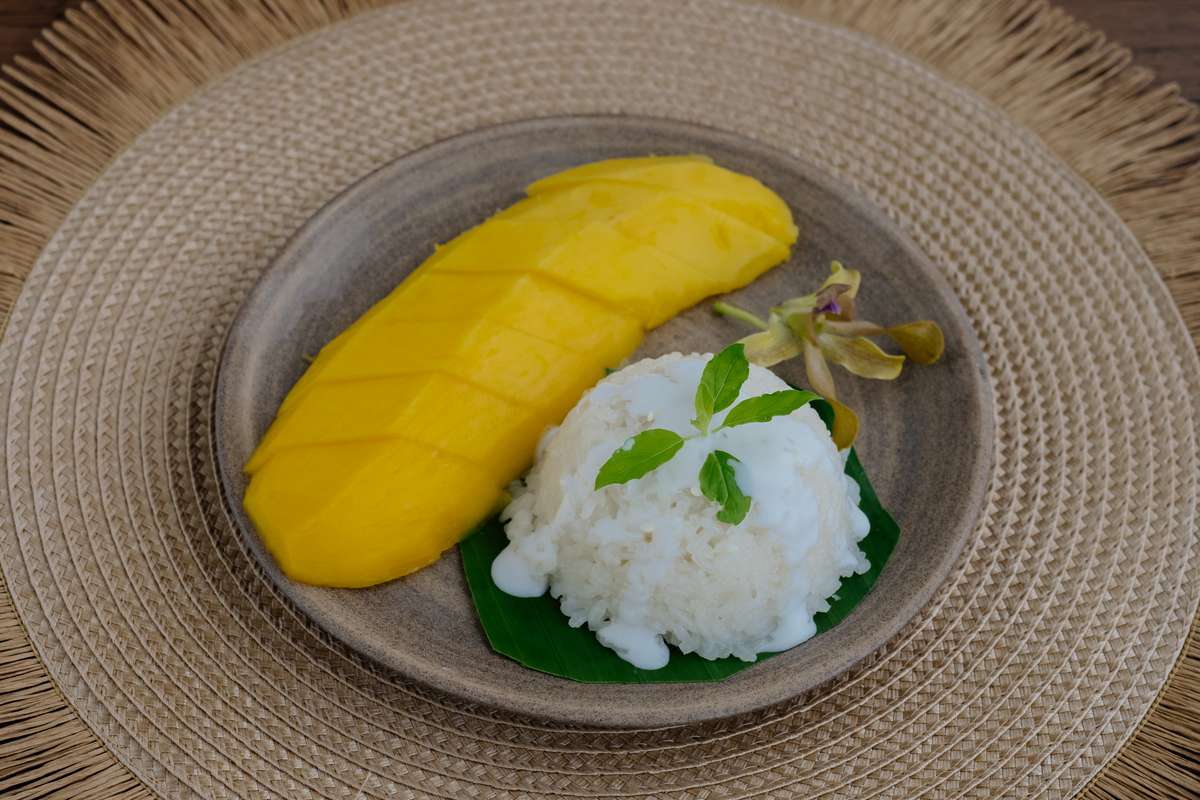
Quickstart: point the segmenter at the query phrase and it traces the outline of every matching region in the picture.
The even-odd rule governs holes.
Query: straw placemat
[[[24,62],[2,87],[0,254],[15,302],[0,349],[5,474],[0,484],[0,565],[13,603],[0,610],[0,790],[16,797],[629,797],[1065,797],[1085,787],[1140,727],[1132,747],[1088,789],[1098,795],[1185,796],[1194,790],[1196,661],[1181,658],[1200,594],[1197,506],[1200,365],[1158,270],[1172,279],[1194,316],[1197,254],[1194,110],[1126,64],[1126,55],[1042,4],[945,0],[756,4],[732,0],[497,3],[419,0],[355,16],[353,4],[148,0],[89,8],[46,37],[42,62]],[[568,731],[459,704],[360,661],[294,612],[258,572],[223,510],[211,453],[210,409],[219,347],[241,300],[288,236],[329,197],[374,168],[418,146],[493,122],[572,112],[657,114],[738,131],[819,163],[878,203],[946,273],[980,336],[996,398],[998,460],[984,517],[955,574],[918,618],[876,655],[832,684],[764,713],[700,726],[654,731]],[[1174,668],[1170,691],[1147,717]]]

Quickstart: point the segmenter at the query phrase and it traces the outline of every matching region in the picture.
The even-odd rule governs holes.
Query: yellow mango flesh
[[[617,159],[587,164],[541,179],[530,186],[528,192],[533,198],[598,181],[622,182],[642,187],[677,191],[702,202],[772,236],[789,246],[796,240],[797,232],[789,208],[780,197],[755,179],[714,165],[706,158],[697,155],[650,160],[641,158]]]
[[[614,227],[622,234],[675,258],[678,262],[688,265],[694,273],[707,276],[710,294],[722,292],[744,285],[772,266],[787,258],[789,246],[730,216],[717,211],[702,203],[677,194],[665,192],[636,213],[614,220]]]
[[[441,322],[475,318],[481,318],[560,345],[575,352],[589,356],[604,366],[615,367],[637,346],[644,334],[641,320],[572,290],[557,280],[526,272],[499,272],[488,274],[437,269],[414,279],[410,287],[389,306],[388,318],[419,322]]]
[[[589,223],[525,261],[525,269],[561,283],[578,294],[640,320],[647,327],[654,327],[695,303],[696,296],[706,296],[707,279],[667,254],[643,245],[618,232],[611,223]],[[487,259],[487,254],[511,240],[527,240],[540,237],[545,228],[559,228],[556,222],[498,220],[487,223],[488,231],[473,241],[464,243],[439,263],[437,268],[466,273],[493,274],[514,269],[502,260],[497,264]]]
[[[493,509],[499,494],[493,476],[475,465],[420,444],[401,440],[321,445],[281,450],[254,474],[243,501],[266,546],[289,577],[300,582],[353,588],[372,585],[409,573],[431,563]]]
[[[393,377],[314,385],[305,402],[298,404],[270,428],[245,468],[253,473],[278,452],[290,448],[322,444],[407,439],[432,447],[480,466],[492,476],[496,485],[502,485],[531,464],[535,445],[545,425],[545,412],[531,406],[523,406],[444,373],[416,373]],[[497,419],[507,420],[505,425],[495,425]]]
[[[478,384],[509,400],[546,411],[551,416],[564,415],[584,391],[603,375],[604,364],[587,356],[573,352],[558,344],[482,319],[440,322],[391,321],[380,319],[370,335],[361,335],[349,341],[325,364],[320,380],[303,388],[309,394],[317,385],[444,370],[466,382]],[[308,398],[305,393],[283,411],[288,412]]]
[[[655,327],[706,296],[741,286],[787,256],[788,246],[726,214],[673,192],[658,192],[649,197],[640,197],[635,207],[606,221],[590,221],[578,226],[565,226],[552,218],[495,218],[447,246],[430,269],[466,272],[492,272],[522,269],[536,272],[642,320],[647,327]]]
[[[661,190],[651,187],[607,181],[597,181],[563,187],[561,190],[529,197],[494,215],[492,220],[550,220],[560,223],[578,223],[601,222],[625,215],[651,202],[660,194]]]
[[[614,367],[640,344],[644,328],[638,318],[626,315],[538,275],[518,272],[481,275],[437,269],[412,276],[345,333],[326,346],[284,402],[281,411],[288,412],[317,381],[357,379],[383,373],[397,364],[393,353],[370,344],[378,338],[395,338],[405,335],[405,324],[433,322],[412,341],[404,340],[406,349],[416,349],[432,339],[433,352],[442,355],[450,340],[439,336],[464,338],[474,321],[485,327],[474,338],[457,346],[473,347],[469,341],[493,339],[492,346],[512,345],[511,351],[528,350],[536,358],[540,352],[553,359],[562,348],[587,359],[599,367]],[[349,342],[349,356],[333,359]],[[403,368],[410,370],[425,361],[406,363]],[[485,368],[501,368],[505,363],[496,361]],[[477,358],[486,354],[487,347],[473,354]],[[458,364],[465,369],[475,369],[468,363]]]
[[[399,577],[431,563],[496,506],[505,485],[528,467],[542,432],[562,419],[587,388],[636,350],[645,332],[707,296],[740,287],[785,258],[796,234],[785,204],[755,180],[724,170],[699,157],[614,159],[569,170],[530,186],[529,196],[441,247],[405,281],[322,349],[288,396],[246,468],[251,478],[244,503],[269,550],[292,579],[329,586],[365,586]]]

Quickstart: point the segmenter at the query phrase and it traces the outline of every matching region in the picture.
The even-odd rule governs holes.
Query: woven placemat
[[[144,2],[89,7],[45,40],[42,62],[23,62],[0,91],[13,132],[0,137],[0,249],[15,302],[0,349],[5,473],[0,483],[0,564],[13,604],[1,618],[4,746],[0,788],[16,795],[212,797],[1060,797],[1083,789],[1142,723],[1181,657],[1200,595],[1197,525],[1200,362],[1156,267],[1182,282],[1200,247],[1186,221],[1197,201],[1190,109],[1125,65],[1124,56],[1041,3],[913,2],[757,4],[732,0],[496,3],[418,0],[359,15],[344,3]],[[288,236],[327,199],[362,175],[418,146],[493,122],[573,112],[653,114],[733,129],[820,164],[879,204],[948,276],[981,340],[996,399],[997,464],[984,517],[956,572],[920,616],[876,655],[833,683],[762,714],[657,732],[566,730],[439,697],[355,657],[297,614],[259,573],[226,515],[216,482],[211,444],[211,402],[219,347],[241,300]],[[1195,697],[1194,671],[1154,713],[1164,733],[1141,760],[1093,790],[1185,796],[1196,776],[1153,753],[1189,736],[1195,720],[1172,704]]]

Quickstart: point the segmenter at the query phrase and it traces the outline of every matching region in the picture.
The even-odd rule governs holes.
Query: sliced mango
[[[648,327],[655,327],[696,302],[696,298],[723,292],[744,284],[787,256],[788,248],[780,242],[730,216],[675,193],[659,192],[654,198],[607,222],[590,222],[564,232],[561,224],[554,220],[518,218],[495,219],[476,229],[481,234],[447,249],[429,271],[492,272],[525,269],[562,282],[581,293],[637,317]],[[501,258],[488,256],[498,250],[508,250]],[[508,248],[508,242],[521,242],[519,248]]]
[[[643,327],[638,318],[572,290],[555,277],[523,272],[491,272],[482,274],[472,271],[457,272],[438,268],[412,280],[405,293],[389,305],[386,318],[420,322],[443,322],[476,318],[486,319],[542,339],[547,339],[575,352],[590,356],[603,366],[616,367],[641,342]]]
[[[605,181],[600,181],[568,186],[556,192],[532,196],[517,203],[493,216],[492,220],[550,220],[562,223],[582,224],[607,221],[625,215],[653,201],[662,191],[653,187]]]
[[[663,192],[651,203],[626,216],[614,221],[613,227],[622,234],[675,258],[706,279],[708,295],[723,292],[747,283],[772,266],[786,258],[789,250],[788,246],[737,219],[677,193]]]
[[[536,444],[547,426],[545,413],[539,409],[518,404],[443,373],[416,373],[399,376],[314,385],[307,400],[276,420],[245,467],[247,472],[255,473],[280,450],[311,445],[382,440],[409,439],[477,464],[490,473],[498,487],[530,466]],[[496,419],[505,419],[509,424],[495,425]]]
[[[373,324],[373,320],[387,308],[387,302],[379,302],[374,305],[353,323],[327,343],[311,358],[308,368],[292,388],[281,406],[281,411],[289,407],[294,400],[306,391],[308,386],[315,382],[335,353],[347,343],[364,334]]]
[[[525,262],[524,270],[563,285],[593,302],[598,302],[621,314],[634,316],[646,328],[654,327],[695,303],[695,297],[710,294],[708,277],[665,253],[623,235],[610,223],[590,223],[573,231],[572,235]],[[451,254],[432,270],[484,275],[510,272],[516,268],[503,260],[498,267],[483,257],[484,248],[501,240],[540,236],[541,229],[558,224],[553,222],[497,220],[490,223],[489,241],[476,249],[465,246]]]
[[[576,227],[551,219],[509,220],[493,218],[438,248],[428,261],[419,268],[423,272],[438,269],[456,270],[466,266],[486,266],[491,269],[521,271],[540,261],[560,247],[575,233]]]
[[[587,164],[555,174],[534,183],[527,189],[530,195],[536,197],[599,181],[628,183],[645,187],[676,191],[703,202],[771,235],[789,247],[797,239],[797,230],[788,206],[777,194],[753,178],[714,165],[705,157],[685,157],[647,159],[643,158],[617,159]]]
[[[319,381],[302,388],[308,393],[323,383],[361,381],[374,378],[442,371],[486,388],[516,403],[535,407],[560,420],[586,389],[603,375],[604,365],[598,361],[566,349],[560,345],[480,318],[463,322],[437,322],[381,321],[372,336],[360,336],[346,343],[325,366]],[[292,405],[305,401],[306,395],[301,393]]]
[[[492,476],[481,468],[428,447],[403,440],[309,446],[281,451],[253,476],[243,501],[265,544],[289,577],[303,582],[340,587],[370,586],[413,571],[433,562],[494,507],[501,493]]]
[[[543,430],[560,421],[588,387],[636,350],[645,332],[707,296],[741,286],[785,258],[796,233],[785,204],[755,180],[720,169],[701,157],[617,159],[577,168],[532,185],[529,197],[440,247],[398,287],[323,348],[289,394],[246,468],[251,477],[244,506],[284,572],[296,580],[331,586],[366,586],[405,575],[434,561],[498,504],[504,486],[528,467]]]
[[[396,352],[376,349],[369,342],[378,337],[397,340],[404,332],[391,326],[400,323],[446,323],[429,329],[431,333],[444,332],[457,338],[466,333],[471,321],[480,320],[494,332],[497,326],[551,343],[551,352],[561,348],[589,359],[599,367],[615,367],[640,344],[644,328],[639,319],[564,287],[559,281],[524,272],[477,273],[434,270],[413,276],[344,333],[324,348],[282,404],[281,413],[290,411],[317,380],[357,379],[385,373],[396,361]],[[347,363],[336,363],[332,357],[351,340],[358,341]],[[544,350],[544,345],[533,342],[527,346]],[[405,342],[405,347],[417,346],[417,342]],[[437,342],[438,353],[444,350],[441,342]],[[513,336],[502,331],[496,336]]]
[[[589,224],[537,268],[545,273],[555,276],[574,287],[639,317],[647,328],[656,327],[697,302],[694,298],[716,293],[711,276],[659,249],[631,238],[619,231],[618,224]]]

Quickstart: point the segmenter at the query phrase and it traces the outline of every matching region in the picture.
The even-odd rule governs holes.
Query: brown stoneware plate
[[[330,202],[297,233],[248,298],[228,336],[219,374],[215,438],[229,510],[266,573],[297,606],[342,642],[411,680],[459,699],[558,723],[607,727],[658,727],[728,716],[787,700],[832,678],[885,644],[932,598],[976,527],[993,465],[992,400],[980,347],[948,284],[923,254],[874,207],[815,167],[735,134],[664,120],[613,116],[539,119],[480,130],[413,152],[367,177]],[[882,500],[900,524],[903,536],[873,591],[839,627],[719,683],[587,686],[530,670],[491,651],[478,624],[456,550],[415,575],[363,590],[333,590],[294,583],[281,575],[243,511],[244,463],[311,355],[403,279],[435,247],[521,197],[523,187],[539,177],[580,163],[617,156],[703,152],[722,165],[761,179],[790,204],[802,234],[791,259],[733,297],[759,311],[777,300],[809,291],[827,275],[831,259],[838,258],[868,275],[860,304],[863,316],[885,323],[932,317],[942,326],[948,342],[944,361],[931,368],[909,367],[895,383],[873,383],[846,375],[838,380],[845,398],[865,419],[857,450]],[[650,333],[637,356],[717,350],[746,332],[709,312],[705,302]],[[776,369],[784,379],[803,385],[802,367],[791,362]]]

